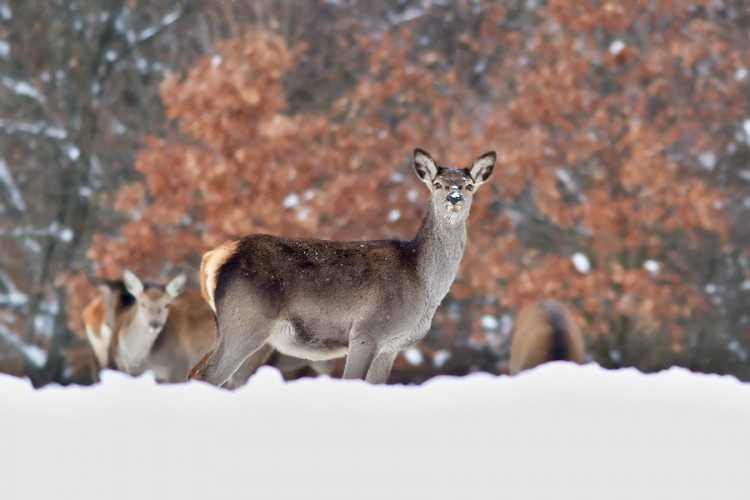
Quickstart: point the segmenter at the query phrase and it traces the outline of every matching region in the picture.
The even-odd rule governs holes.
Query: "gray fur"
[[[374,383],[385,383],[397,353],[420,341],[428,332],[434,312],[448,291],[456,275],[466,240],[466,222],[473,196],[467,185],[475,187],[487,180],[494,166],[495,153],[483,154],[471,168],[442,168],[423,150],[414,150],[416,174],[430,189],[432,195],[418,232],[412,241],[359,241],[349,242],[282,238],[266,235],[253,235],[227,243],[204,256],[202,268],[207,286],[206,294],[216,312],[219,333],[214,347],[191,371],[191,377],[219,385],[225,382],[245,359],[268,343],[284,354],[313,360],[324,360],[347,355],[344,378],[359,378]]]

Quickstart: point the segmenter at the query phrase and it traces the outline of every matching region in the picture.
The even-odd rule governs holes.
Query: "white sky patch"
[[[104,371],[101,383],[90,387],[52,386],[36,391],[27,380],[0,375],[3,410],[0,437],[6,464],[30,464],[34,467],[13,467],[3,478],[3,490],[40,498],[55,498],[69,489],[79,498],[97,498],[117,484],[117,498],[144,498],[144,490],[169,493],[169,498],[205,499],[205,485],[210,485],[211,496],[231,498],[252,492],[256,498],[328,498],[354,491],[363,498],[486,498],[496,491],[509,498],[556,498],[585,484],[586,497],[647,498],[745,498],[747,453],[750,446],[750,385],[729,376],[704,375],[677,368],[647,375],[633,369],[607,370],[591,364],[580,367],[557,361],[512,377],[481,373],[463,377],[437,377],[419,386],[370,386],[358,381],[343,381],[323,377],[284,383],[274,368],[262,367],[248,385],[232,392],[199,383],[157,385],[149,375],[135,379],[120,373]],[[88,460],[85,481],[80,481],[81,458],[106,456],[117,449],[117,463],[137,464],[138,481],[123,481],[123,469],[109,460]],[[294,464],[290,457],[299,456],[301,444],[316,457]],[[200,457],[221,457],[221,466],[208,466]],[[385,462],[388,469],[373,482],[373,471],[382,470]],[[462,459],[446,461],[446,452]]]
[[[571,259],[574,266],[578,272],[582,274],[586,274],[590,271],[591,267],[590,261],[586,255],[580,252],[577,252],[572,255]]]
[[[716,163],[716,156],[712,151],[707,151],[699,154],[698,159],[703,167],[707,170],[712,171],[714,170]]]
[[[282,201],[282,206],[286,209],[290,209],[298,205],[300,202],[299,196],[295,193],[291,193],[284,197]]]
[[[422,364],[424,360],[423,355],[419,349],[415,347],[410,347],[403,352],[404,357],[408,363],[413,366],[417,366]]]
[[[408,191],[406,196],[409,201],[411,202],[415,202],[418,198],[418,193],[416,189],[413,188]]]
[[[0,17],[1,15],[4,20],[10,20],[12,17],[12,11],[9,6],[5,3],[1,3],[3,4],[0,4]]]
[[[398,182],[404,181],[403,180],[404,176],[403,175],[401,172],[394,171],[391,175],[391,181],[399,183]]]
[[[744,291],[749,291],[750,289],[750,280],[745,280],[741,285],[741,289]]]
[[[717,290],[717,286],[714,284],[707,284],[705,287],[705,289],[706,293],[710,294],[714,294]]]
[[[10,54],[10,45],[6,40],[0,39],[0,58],[7,59],[9,58]]]
[[[742,124],[743,130],[746,136],[746,140],[750,143],[750,119],[745,119]]]
[[[451,357],[451,353],[446,350],[439,350],[434,353],[433,358],[433,365],[437,368],[441,368]]]
[[[485,315],[480,318],[480,323],[483,329],[488,330],[496,330],[498,326],[498,321],[494,316],[490,315]]]
[[[660,270],[660,266],[658,262],[654,260],[648,260],[643,263],[643,268],[653,274],[657,274]]]
[[[401,212],[397,209],[392,209],[389,213],[387,217],[388,221],[393,222],[399,220],[401,216]]]
[[[624,50],[626,46],[624,42],[620,40],[614,40],[610,45],[608,49],[611,55],[617,55],[620,53]]]
[[[10,197],[11,203],[13,203],[14,207],[20,211],[26,211],[26,205],[20,190],[16,184],[8,167],[4,160],[0,159],[0,183],[5,185]]]
[[[223,60],[222,56],[220,55],[215,55],[213,56],[212,56],[210,61],[212,67],[216,67],[220,66]]]
[[[745,79],[748,75],[748,73],[749,73],[747,68],[742,67],[736,70],[734,77],[736,81],[741,81]]]

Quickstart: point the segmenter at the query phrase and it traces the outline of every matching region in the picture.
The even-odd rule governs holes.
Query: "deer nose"
[[[447,198],[447,199],[451,204],[456,204],[462,201],[462,196],[458,191],[452,190],[448,193]]]
[[[158,329],[161,325],[161,323],[157,321],[151,321],[149,324],[150,327],[154,329]]]

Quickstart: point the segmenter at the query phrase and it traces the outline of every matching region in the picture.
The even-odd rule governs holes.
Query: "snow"
[[[630,369],[609,372],[591,364],[581,367],[558,362],[513,377],[476,374],[464,378],[438,377],[420,386],[368,386],[361,382],[320,378],[284,383],[275,368],[262,368],[246,387],[230,393],[201,383],[158,385],[148,376],[135,379],[116,372],[104,372],[102,384],[90,387],[47,387],[36,391],[24,380],[0,375],[0,444],[0,472],[4,499],[39,498],[113,498],[379,498],[745,498],[747,482],[746,458],[750,443],[750,387],[731,377],[696,375],[679,368],[649,376]]]
[[[587,256],[580,252],[577,252],[572,255],[571,259],[574,266],[579,273],[583,274],[587,274],[590,270],[591,267],[590,262]]]
[[[20,190],[16,184],[8,167],[4,160],[0,159],[0,183],[5,185],[10,197],[10,199],[16,209],[22,212],[26,210],[26,205]]]
[[[650,272],[652,274],[656,274],[660,271],[660,266],[658,262],[654,260],[648,260],[643,263],[643,268]]]
[[[625,49],[625,43],[620,40],[614,40],[610,45],[608,51],[609,49],[610,54],[615,55],[617,55]]]
[[[404,357],[408,363],[413,366],[417,366],[422,364],[424,360],[421,352],[418,348],[414,347],[410,347],[404,351]]]
[[[295,206],[299,204],[300,200],[298,195],[294,193],[286,195],[282,201],[282,206],[286,209],[290,209]]]
[[[22,81],[17,81],[7,77],[3,77],[1,81],[3,85],[18,95],[29,97],[42,104],[46,102],[46,97],[30,84],[30,83]]]
[[[710,171],[714,170],[716,163],[716,155],[710,151],[699,153],[698,158],[701,164],[705,169]]]
[[[440,368],[450,359],[451,355],[450,351],[444,350],[439,350],[434,353],[433,358],[433,363],[436,368]]]
[[[494,316],[490,315],[485,315],[480,318],[480,323],[483,329],[488,330],[496,330],[498,326],[498,321]]]

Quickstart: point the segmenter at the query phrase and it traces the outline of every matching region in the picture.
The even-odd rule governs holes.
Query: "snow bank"
[[[285,383],[273,368],[263,368],[247,386],[233,393],[198,383],[164,386],[147,377],[136,379],[114,372],[105,372],[102,384],[92,387],[50,387],[35,391],[23,380],[0,376],[0,499],[33,498],[356,498],[537,498],[747,498],[747,459],[750,449],[750,388],[731,377],[697,375],[677,368],[651,376],[632,370],[606,371],[598,367],[552,363],[514,378],[481,374],[463,378],[437,378],[421,386],[367,386],[360,382],[321,378]]]

